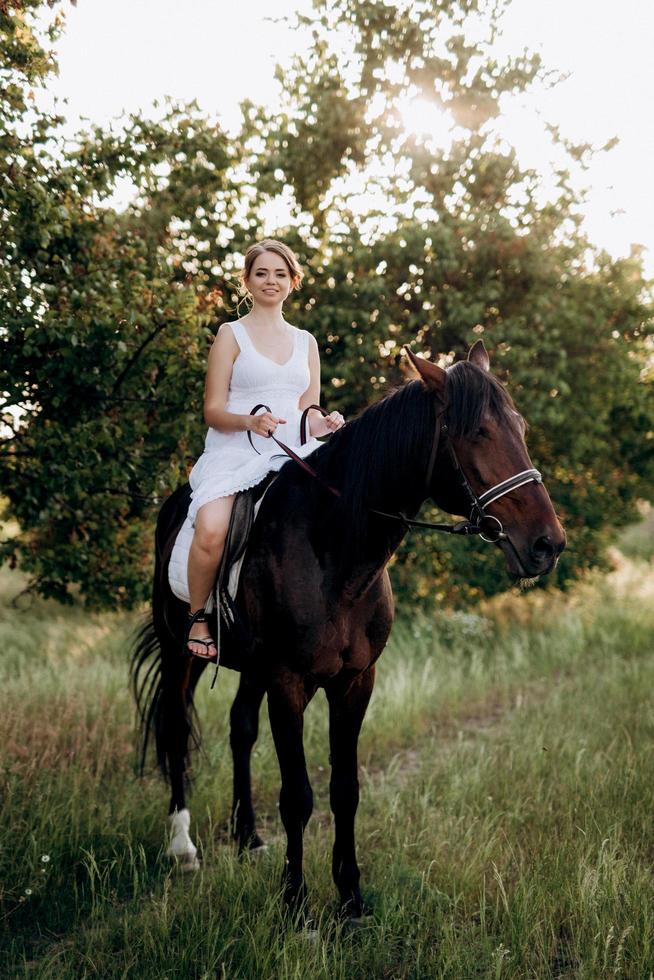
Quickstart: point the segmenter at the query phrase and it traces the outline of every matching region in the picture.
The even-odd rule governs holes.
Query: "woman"
[[[318,347],[312,335],[285,322],[281,309],[286,297],[301,284],[303,273],[292,250],[281,242],[268,239],[247,248],[242,280],[253,305],[243,318],[220,326],[209,356],[204,403],[204,418],[209,427],[204,451],[188,478],[193,491],[188,515],[195,529],[188,560],[188,578],[190,601],[190,623],[186,648],[188,654],[208,659],[216,658],[216,647],[206,628],[205,604],[213,586],[220,563],[235,493],[258,483],[271,470],[278,469],[287,459],[274,442],[266,442],[275,432],[300,455],[306,455],[319,445],[315,440],[343,426],[344,419],[337,411],[325,417],[314,411],[308,414],[310,439],[300,448],[300,420],[303,409],[320,401],[320,367]],[[271,410],[252,416],[250,410],[261,402]],[[248,433],[260,454],[253,450]]]

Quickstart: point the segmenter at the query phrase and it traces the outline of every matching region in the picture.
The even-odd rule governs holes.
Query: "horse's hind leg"
[[[169,814],[186,809],[185,786],[186,761],[188,752],[188,741],[191,728],[187,712],[187,693],[190,681],[192,662],[190,658],[177,659],[169,666],[163,683],[162,698],[161,738],[163,743],[171,790],[171,796],[169,806]]]
[[[344,690],[338,686],[327,690],[330,712],[330,754],[331,764],[330,801],[335,823],[335,838],[332,863],[332,874],[340,895],[342,914],[351,918],[359,918],[365,910],[359,887],[360,874],[356,858],[355,831],[355,817],[359,800],[357,749],[358,737],[373,688],[375,669],[373,665],[362,673]]]
[[[233,786],[232,831],[234,839],[238,842],[239,854],[245,850],[255,850],[264,846],[263,842],[256,832],[255,819],[251,790],[250,762],[252,749],[257,738],[260,707],[264,692],[264,686],[242,673],[240,684],[230,712],[230,742],[233,760]]]
[[[190,835],[190,815],[186,805],[185,787],[188,744],[192,729],[189,713],[196,684],[205,666],[202,662],[178,656],[169,659],[164,676],[158,738],[164,754],[171,788],[171,795],[169,807],[169,838],[167,855],[178,863],[183,870],[197,870],[199,866],[196,848]]]

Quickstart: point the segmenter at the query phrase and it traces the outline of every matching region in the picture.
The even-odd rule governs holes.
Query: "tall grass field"
[[[197,697],[205,747],[194,759],[195,786],[189,807],[202,870],[185,875],[172,869],[164,856],[167,791],[152,768],[144,780],[135,776],[134,717],[127,676],[130,639],[140,620],[136,615],[95,615],[17,596],[24,583],[10,570],[0,570],[2,812],[0,823],[0,976],[14,978],[230,978],[646,978],[654,976],[654,694],[654,567],[637,555],[565,597],[541,592],[499,599],[470,613],[399,620],[378,668],[378,682],[360,740],[361,800],[357,824],[363,890],[373,914],[357,929],[340,922],[330,872],[332,826],[328,797],[327,711],[320,692],[307,711],[306,747],[316,806],[306,834],[306,869],[317,936],[285,927],[279,899],[284,843],[277,807],[279,777],[265,712],[252,766],[261,833],[270,846],[264,857],[239,860],[227,834],[231,787],[227,716],[239,677],[223,670],[213,692],[204,677]]]

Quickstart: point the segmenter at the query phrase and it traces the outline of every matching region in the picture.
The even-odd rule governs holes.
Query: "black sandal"
[[[191,628],[195,623],[207,623],[208,619],[206,615],[205,611],[202,607],[193,614],[189,612],[189,616],[184,640],[184,655],[190,657],[194,657],[212,662],[217,661],[218,653],[216,643],[211,635],[195,638],[189,636]],[[217,652],[212,655],[195,652],[189,648],[189,643],[194,643],[201,644],[207,651],[212,645]]]

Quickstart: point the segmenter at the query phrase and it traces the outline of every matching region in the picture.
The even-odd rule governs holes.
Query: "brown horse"
[[[355,816],[359,799],[356,744],[375,681],[375,665],[387,641],[395,613],[387,563],[405,535],[409,521],[428,497],[449,514],[471,514],[470,520],[452,527],[462,533],[481,533],[504,551],[510,575],[531,579],[551,571],[565,545],[565,535],[537,472],[532,469],[524,439],[525,424],[505,390],[489,372],[488,355],[479,341],[464,360],[444,370],[428,360],[409,355],[419,375],[361,413],[308,458],[318,480],[292,462],[285,464],[266,495],[250,537],[236,602],[253,636],[249,650],[234,650],[224,641],[221,663],[241,671],[240,685],[230,714],[234,772],[232,828],[240,850],[260,847],[251,795],[249,758],[257,736],[259,709],[265,693],[281,775],[280,812],[287,837],[284,895],[292,909],[306,908],[306,889],[303,874],[303,833],[312,812],[312,795],[303,748],[303,712],[319,687],[324,689],[329,704],[331,777],[330,801],[335,823],[332,869],[344,915],[357,918],[363,912],[355,845]],[[154,730],[159,762],[171,785],[172,853],[195,867],[195,849],[189,836],[183,783],[189,738],[193,734],[193,691],[207,662],[182,657],[186,607],[169,591],[166,562],[188,505],[189,491],[185,486],[166,500],[159,515],[152,619],[143,629],[133,657],[134,685],[142,721],[145,753],[149,728]]]

